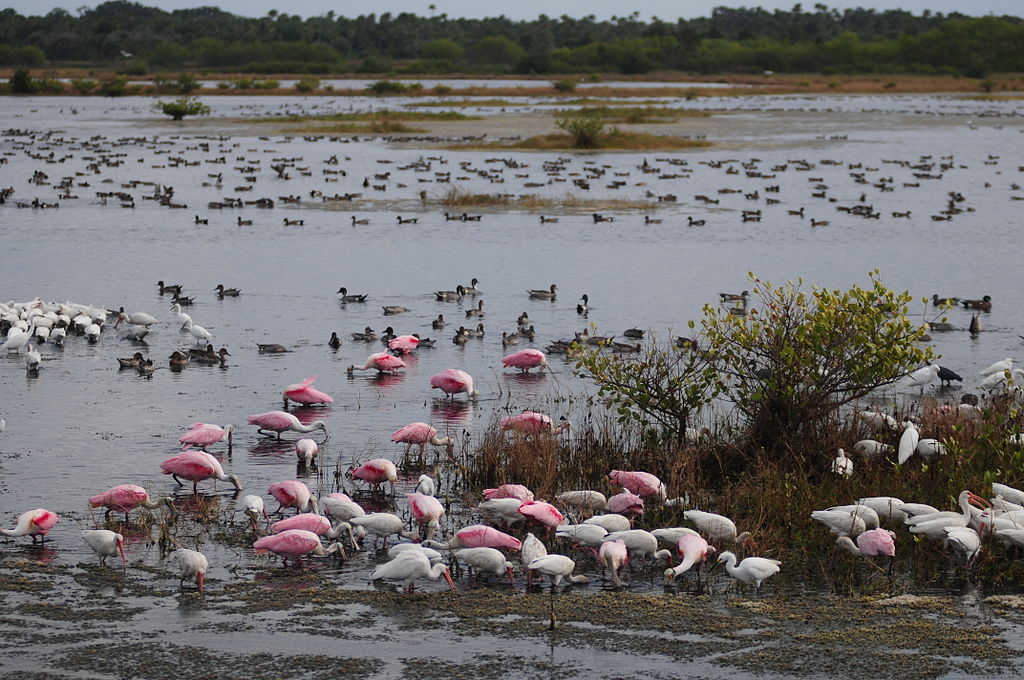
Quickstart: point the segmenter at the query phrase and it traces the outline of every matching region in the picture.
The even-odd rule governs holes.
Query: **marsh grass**
[[[598,416],[588,413],[574,420],[572,436],[529,438],[500,430],[495,419],[475,446],[459,452],[459,492],[467,499],[478,499],[480,490],[511,482],[527,485],[538,499],[552,500],[558,492],[591,488],[609,496],[622,490],[606,478],[611,469],[642,470],[656,474],[666,484],[669,498],[682,497],[687,500],[678,507],[664,507],[651,503],[636,525],[643,528],[683,525],[682,511],[693,508],[724,514],[755,535],[760,554],[783,560],[790,570],[842,592],[898,592],[912,584],[944,585],[965,575],[967,569],[939,553],[939,546],[909,533],[905,527],[891,527],[897,534],[897,572],[886,574],[887,562],[880,562],[877,569],[835,549],[835,536],[810,518],[811,511],[855,502],[865,496],[890,496],[954,510],[956,497],[964,488],[989,497],[993,480],[1018,486],[1024,476],[1024,449],[1006,443],[1008,436],[1021,431],[1020,414],[1011,403],[989,403],[979,421],[965,421],[941,410],[934,400],[901,402],[888,412],[899,420],[913,414],[923,437],[941,440],[949,452],[926,461],[916,455],[901,467],[895,463],[895,455],[868,462],[851,452],[855,441],[871,437],[896,447],[902,430],[873,434],[851,418],[838,419],[815,440],[789,455],[771,457],[744,444],[742,429],[728,423],[717,424],[714,434],[694,443],[662,442],[648,432],[616,423],[609,414]],[[1024,564],[1007,565],[1005,549],[987,538],[973,571],[996,586],[1019,582],[1024,576]],[[854,460],[856,470],[851,478],[841,478],[829,471],[837,449],[843,447]]]
[[[339,123],[327,125],[320,124],[312,125],[305,125],[287,128],[286,132],[295,133],[348,134],[378,134],[401,133],[423,133],[424,129],[407,125],[403,122],[394,120],[380,120],[367,123]]]

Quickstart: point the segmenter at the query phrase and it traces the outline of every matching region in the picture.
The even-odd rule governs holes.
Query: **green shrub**
[[[204,104],[195,97],[191,96],[182,96],[175,100],[165,102],[160,100],[153,104],[153,109],[163,113],[166,115],[171,116],[172,120],[182,120],[185,116],[209,115],[210,111],[210,107]]]
[[[200,84],[193,74],[182,72],[178,76],[174,83],[180,93],[187,95],[200,87]]]
[[[144,62],[136,60],[137,61],[130,62],[121,68],[118,72],[120,75],[135,76],[142,76],[147,74],[148,70],[147,66]]]
[[[123,96],[128,92],[127,79],[123,77],[118,77],[103,81],[100,86],[100,93],[106,97],[114,97]]]
[[[27,69],[16,69],[9,80],[10,90],[13,94],[31,94],[33,91],[33,84],[30,73]]]
[[[295,87],[298,91],[303,93],[310,92],[318,88],[320,85],[319,79],[312,77],[304,77],[297,81]]]
[[[85,95],[90,93],[96,89],[98,83],[94,80],[84,79],[71,79],[71,87],[79,94]]]
[[[400,82],[388,80],[378,80],[366,87],[373,95],[391,95],[402,94],[408,91],[408,86]]]
[[[605,120],[600,117],[590,116],[592,117],[572,117],[562,118],[556,121],[556,126],[567,133],[572,137],[572,147],[588,149],[596,147],[602,137],[608,133]]]
[[[554,89],[558,92],[566,93],[575,91],[578,84],[577,80],[569,78],[551,82]]]

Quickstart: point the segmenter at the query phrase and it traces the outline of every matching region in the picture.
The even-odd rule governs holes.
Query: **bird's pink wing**
[[[44,534],[59,522],[59,518],[56,513],[43,509],[38,509],[33,516],[31,522],[36,528],[38,532]]]
[[[437,430],[426,423],[416,422],[407,425],[394,432],[391,436],[391,442],[402,442],[421,443],[429,440],[436,434]]]
[[[300,529],[321,535],[331,528],[330,521],[324,517],[313,513],[301,513],[297,515],[278,521],[271,525],[271,531],[276,534],[292,529]]]

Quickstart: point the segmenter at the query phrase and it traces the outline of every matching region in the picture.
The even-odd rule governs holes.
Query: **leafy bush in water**
[[[400,82],[388,80],[378,80],[366,87],[372,94],[379,95],[383,95],[400,94],[404,93],[408,90],[408,86]]]
[[[577,148],[596,148],[603,136],[607,133],[605,120],[599,117],[568,117],[556,120],[556,126],[567,133],[572,137],[572,147]]]
[[[210,111],[210,107],[204,104],[195,97],[189,96],[184,96],[174,100],[165,102],[161,100],[156,102],[153,106],[154,110],[160,111],[166,115],[171,116],[172,120],[181,120],[186,116],[205,115],[209,115]]]
[[[295,87],[300,92],[310,92],[316,89],[320,86],[320,80],[312,77],[304,77],[297,81]]]

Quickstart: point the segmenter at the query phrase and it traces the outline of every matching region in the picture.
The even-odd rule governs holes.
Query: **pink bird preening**
[[[626,471],[612,470],[609,474],[610,480],[624,487],[624,488],[642,498],[656,497],[659,501],[664,501],[667,496],[665,486],[658,477],[650,473],[637,471]]]
[[[301,564],[301,558],[311,553],[317,556],[325,556],[337,552],[343,559],[345,555],[343,546],[339,543],[332,543],[326,550],[322,544],[319,536],[315,533],[300,529],[289,529],[278,533],[262,537],[253,544],[254,551],[258,555],[272,552],[282,557],[286,563],[289,558],[296,560],[296,565]]]
[[[306,406],[313,405],[323,405],[333,403],[333,397],[312,387],[312,385],[316,380],[318,376],[312,376],[297,384],[293,384],[286,387],[283,391],[283,395],[284,407],[287,408],[289,401]]]
[[[280,482],[273,483],[268,487],[268,491],[279,503],[279,508],[272,514],[280,514],[284,508],[293,507],[300,513],[304,513],[310,510],[314,513],[318,511],[317,499],[313,497],[307,485],[297,480],[288,480]]]
[[[518,508],[518,513],[525,517],[546,527],[548,534],[556,527],[564,521],[563,515],[552,505],[543,501],[534,501],[524,501]]]
[[[629,563],[628,551],[624,541],[620,539],[619,540],[602,542],[598,554],[598,560],[607,570],[610,574],[614,586],[619,587],[622,583],[619,572]]]
[[[170,474],[179,485],[182,485],[181,478],[193,482],[193,492],[197,493],[197,485],[199,481],[213,478],[218,480],[231,482],[237,491],[243,489],[239,480],[236,475],[226,475],[219,461],[210,454],[202,451],[187,450],[164,461],[159,465],[164,474]]]
[[[397,481],[397,469],[393,461],[386,459],[380,458],[371,460],[351,470],[350,475],[355,479],[360,479],[369,483],[376,488],[385,481],[390,483],[391,487],[391,493],[394,494],[394,488]]]
[[[715,552],[714,548],[709,546],[707,541],[702,537],[696,534],[685,534],[679,538],[676,553],[683,560],[676,566],[665,570],[664,575],[666,584],[670,583],[678,576],[686,572],[694,566],[698,566],[706,560],[709,552]]]
[[[470,525],[458,531],[454,537],[446,543],[439,543],[432,541],[424,541],[423,546],[443,549],[482,547],[487,547],[517,551],[521,549],[522,542],[510,535],[485,525]]]
[[[370,354],[362,366],[350,365],[346,371],[350,377],[354,371],[371,370],[376,370],[380,373],[392,373],[406,366],[405,362],[400,358],[386,352]]]
[[[453,399],[455,394],[465,392],[469,398],[473,399],[480,395],[478,391],[474,389],[474,382],[472,377],[464,371],[456,369],[447,369],[441,373],[436,374],[430,378],[431,389],[439,389]]]
[[[613,496],[608,499],[607,506],[609,513],[622,515],[631,518],[635,516],[644,514],[644,504],[643,499],[627,490]]]
[[[425,529],[427,539],[431,539],[438,528],[440,519],[444,512],[444,507],[438,499],[432,496],[414,492],[406,494],[409,504],[410,512],[417,524]]]
[[[416,422],[405,426],[391,434],[391,441],[397,443],[406,443],[404,457],[408,457],[411,448],[414,444],[419,446],[419,458],[423,459],[426,445],[445,447],[449,455],[453,452],[454,443],[451,437],[437,437],[437,430],[428,424],[421,422]]]
[[[489,499],[514,498],[524,501],[534,501],[534,494],[527,487],[517,484],[504,484],[496,488],[483,490],[483,495]]]
[[[89,505],[94,508],[106,507],[105,519],[113,512],[122,512],[125,516],[125,522],[128,523],[128,515],[130,511],[140,506],[149,509],[154,509],[162,505],[166,505],[174,515],[173,499],[169,497],[163,497],[156,501],[150,499],[148,493],[143,487],[132,484],[121,484],[90,498]]]
[[[530,348],[521,350],[506,356],[502,360],[503,367],[511,367],[519,369],[526,374],[530,369],[540,367],[547,368],[547,363],[546,356],[542,351]]]
[[[284,431],[294,431],[300,433],[309,433],[318,430],[322,430],[327,438],[331,437],[323,420],[316,420],[305,426],[295,415],[281,410],[247,416],[248,424],[254,424],[258,426],[258,434],[269,436],[275,436],[279,439]]]
[[[838,537],[836,542],[838,546],[847,550],[857,556],[867,558],[882,556],[887,556],[891,558],[895,556],[895,533],[885,529],[877,528],[863,532],[857,536],[855,545],[853,540],[846,536]]]
[[[409,354],[416,349],[421,340],[417,335],[401,335],[390,340],[387,345],[389,349],[397,352],[402,355]]]
[[[0,529],[0,534],[12,537],[31,536],[34,544],[38,536],[44,544],[47,533],[59,522],[59,516],[55,513],[41,508],[24,512],[19,516],[14,529]]]
[[[183,444],[183,449],[195,447],[205,452],[209,446],[226,439],[229,453],[232,449],[232,434],[235,426],[230,424],[222,428],[218,425],[205,423],[194,423],[189,431],[179,438],[179,442]]]
[[[502,429],[515,431],[527,435],[535,435],[541,433],[549,433],[553,435],[559,435],[564,431],[573,429],[571,423],[563,419],[558,426],[554,426],[551,418],[545,414],[531,411],[525,411],[519,414],[503,418],[498,422]]]

